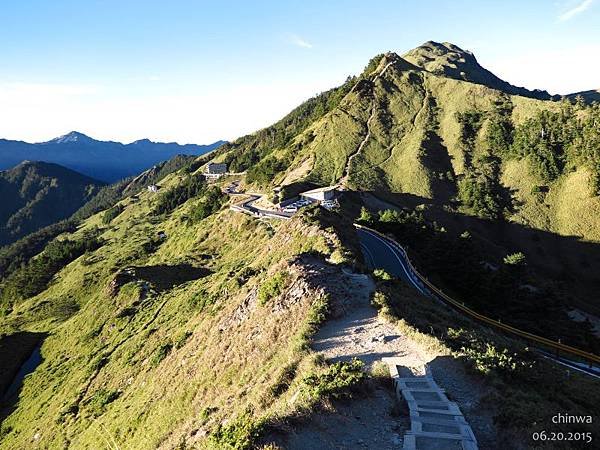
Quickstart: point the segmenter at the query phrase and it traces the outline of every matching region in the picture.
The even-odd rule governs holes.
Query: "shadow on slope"
[[[163,264],[152,266],[137,266],[128,267],[118,272],[109,286],[110,294],[114,296],[124,284],[135,281],[143,281],[148,283],[158,292],[164,291],[187,282],[199,279],[208,276],[213,272],[203,267],[196,267],[189,264],[167,265]]]
[[[0,422],[11,413],[17,402],[24,378],[33,371],[43,360],[40,351],[41,345],[48,334],[23,331],[0,337]]]
[[[379,193],[379,199],[368,203],[374,209],[386,209],[389,204],[401,208],[421,210],[427,221],[436,223],[437,227],[422,228],[418,225],[412,231],[399,225],[399,241],[403,244],[416,267],[435,284],[457,300],[463,301],[479,313],[538,335],[596,353],[600,352],[600,341],[593,331],[594,317],[575,322],[568,315],[575,307],[596,316],[600,315],[600,307],[595,294],[600,287],[600,277],[590,268],[600,262],[600,244],[582,241],[573,236],[564,236],[514,223],[481,219],[453,211],[443,204],[410,194]],[[517,252],[524,252],[527,265],[522,269],[513,269],[504,263],[504,257]],[[467,247],[460,237],[466,230],[473,237]],[[353,208],[358,208],[359,203],[355,194]],[[363,199],[375,198],[373,194],[362,195]],[[395,225],[389,223],[390,232]]]

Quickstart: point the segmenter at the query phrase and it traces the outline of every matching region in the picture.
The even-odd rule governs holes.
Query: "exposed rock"
[[[222,332],[227,330],[234,326],[238,326],[244,321],[248,319],[257,306],[257,301],[258,287],[254,287],[248,294],[241,303],[234,311],[230,317],[223,321],[219,326],[219,331]]]

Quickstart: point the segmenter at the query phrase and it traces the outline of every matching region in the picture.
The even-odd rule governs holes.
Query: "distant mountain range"
[[[0,171],[0,223],[0,246],[11,242],[40,228],[68,217],[97,194],[104,183],[58,165],[50,163],[26,161],[7,171]]]
[[[158,163],[169,159],[179,154],[200,156],[222,145],[225,141],[218,141],[208,145],[196,145],[192,144],[180,145],[176,143],[159,143],[144,139],[127,144],[110,141],[99,141],[78,132],[74,131],[62,136],[43,143],[30,143],[19,141],[0,139],[0,170],[8,169],[26,160],[33,161],[40,161],[59,164],[93,178],[107,182],[113,182],[129,176],[136,175]]]
[[[598,90],[591,90],[579,92],[572,94],[571,94],[567,97],[574,98],[580,96],[588,103],[596,102],[600,102],[600,89],[596,89]]]

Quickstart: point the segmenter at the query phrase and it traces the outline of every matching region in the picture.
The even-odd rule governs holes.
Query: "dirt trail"
[[[366,277],[354,282],[364,295],[356,296],[354,304],[340,306],[343,311],[341,316],[327,322],[316,335],[313,344],[313,350],[323,354],[328,361],[333,362],[350,360],[355,357],[363,361],[367,369],[371,369],[374,363],[385,357],[400,357],[404,366],[410,368],[417,374],[424,374],[424,365],[431,359],[404,336],[400,335],[394,326],[381,320],[378,316],[377,312],[370,304],[370,295],[374,288],[373,281]]]
[[[399,407],[391,385],[375,385],[370,393],[364,396],[359,396],[351,400],[334,402],[331,411],[323,411],[313,414],[308,421],[301,424],[276,443],[283,448],[291,450],[300,449],[328,450],[355,449],[401,449],[403,435],[411,425],[407,416],[399,413]],[[380,320],[375,309],[370,304],[370,296],[374,289],[374,282],[366,275],[348,275],[348,282],[354,294],[353,299],[341,298],[333,299],[332,309],[334,317],[325,324],[316,335],[312,346],[315,351],[322,353],[328,362],[346,361],[356,357],[364,362],[367,368],[372,368],[375,362],[386,356],[396,356],[401,358],[404,364],[417,374],[423,373],[428,357],[414,344],[405,337],[399,334],[393,325]]]
[[[376,111],[376,98],[374,88],[373,89],[373,97],[371,101],[370,110],[370,114],[366,124],[367,133],[357,148],[348,158],[340,184],[346,186],[348,179],[350,171],[350,166],[354,158],[359,155],[364,147],[371,137],[371,132],[370,125],[372,121],[375,117]],[[378,79],[384,75],[387,70],[395,61],[391,61],[374,77],[372,81],[373,85]]]
[[[451,357],[428,354],[417,344],[398,332],[395,326],[380,319],[376,311],[370,304],[370,297],[375,285],[369,276],[361,275],[347,275],[348,287],[354,294],[351,298],[332,298],[333,318],[324,324],[313,340],[312,349],[322,354],[328,362],[346,361],[357,358],[363,361],[368,370],[384,357],[397,357],[403,368],[403,376],[424,375],[426,365],[432,371],[434,378],[466,415],[479,441],[483,448],[494,448],[495,431],[489,412],[482,411],[479,402],[486,391],[471,379],[459,362]],[[402,448],[404,434],[410,427],[410,421],[406,411],[402,412],[391,386],[382,384],[374,387],[370,393],[349,400],[332,402],[331,410],[316,412],[289,432],[272,441],[282,448],[290,450],[311,449],[317,450],[366,449],[395,449]]]
[[[354,153],[351,154],[348,159],[345,167],[343,176],[340,183],[343,185],[347,185],[348,178],[350,173],[350,168],[352,161],[355,157],[359,155],[363,148],[371,137],[370,124],[374,117],[376,112],[375,107],[375,98],[371,102],[370,110],[371,110],[369,117],[366,123],[367,132],[364,138],[359,145]]]

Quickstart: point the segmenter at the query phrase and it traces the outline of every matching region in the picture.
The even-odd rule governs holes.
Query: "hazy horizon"
[[[483,66],[514,85],[562,94],[600,88],[600,62],[592,56],[600,51],[600,32],[596,31],[600,10],[595,0],[535,1],[524,4],[513,1],[493,5],[469,0],[459,2],[399,3],[386,1],[369,6],[368,10],[358,1],[285,5],[270,1],[249,5],[242,2],[220,5],[180,0],[171,3],[109,0],[83,4],[71,1],[42,2],[38,1],[0,6],[5,25],[0,32],[4,53],[0,66],[0,138],[42,142],[75,130],[100,140],[112,140],[126,143],[145,138],[155,141],[206,144],[220,139],[229,140],[272,124],[307,98],[342,83],[347,76],[358,74],[372,56],[385,51],[405,52],[429,40],[448,41],[473,52]]]

